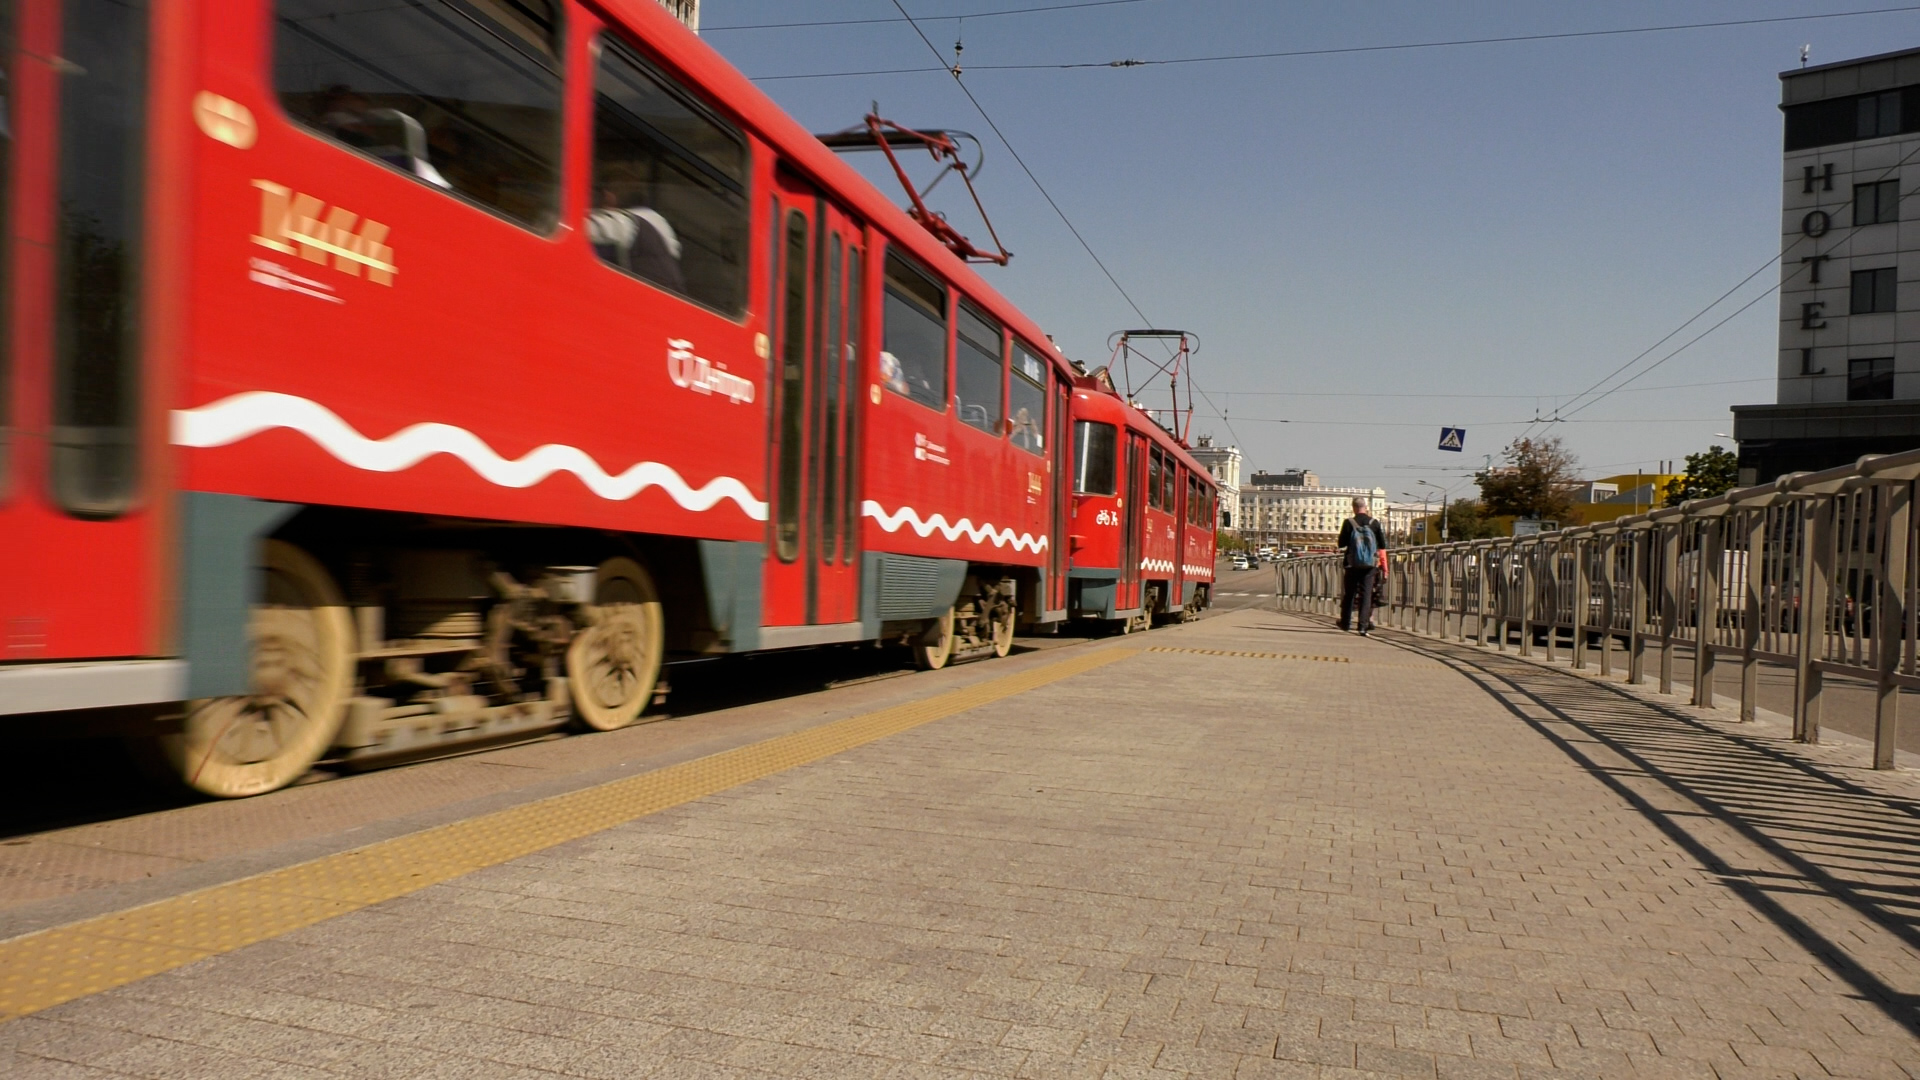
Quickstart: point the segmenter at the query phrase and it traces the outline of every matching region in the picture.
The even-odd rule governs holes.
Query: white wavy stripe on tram
[[[439,423],[416,423],[380,440],[366,437],[329,409],[306,398],[275,392],[247,391],[192,409],[173,411],[171,440],[178,445],[200,448],[222,447],[279,427],[299,432],[346,465],[371,472],[399,472],[441,452],[459,459],[485,480],[500,487],[527,488],[562,470],[576,475],[596,496],[612,501],[627,501],[650,487],[658,487],[684,509],[701,513],[728,499],[752,520],[766,521],[768,507],[737,479],[722,475],[695,489],[673,467],[657,462],[640,462],[618,474],[610,474],[583,450],[564,444],[543,444],[517,459],[505,459],[479,437],[460,427]]]
[[[950,525],[941,513],[936,513],[929,519],[922,520],[916,510],[910,506],[903,506],[891,514],[875,501],[865,500],[862,505],[862,515],[874,519],[886,532],[894,533],[904,524],[910,525],[916,534],[924,538],[937,530],[950,542],[965,534],[974,544],[989,540],[997,547],[1012,546],[1014,550],[1041,551],[1047,547],[1047,537],[1036,538],[1029,534],[1015,534],[1010,528],[997,530],[989,522],[976,527],[965,517]]]

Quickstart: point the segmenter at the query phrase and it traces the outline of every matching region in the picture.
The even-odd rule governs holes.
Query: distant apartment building
[[[1236,446],[1216,446],[1211,435],[1204,434],[1197,437],[1196,445],[1189,450],[1190,454],[1210,472],[1220,489],[1219,503],[1221,520],[1215,524],[1220,528],[1237,529],[1239,500],[1241,489],[1242,453]]]
[[[1381,520],[1390,546],[1404,546],[1420,534],[1421,522],[1428,517],[1435,519],[1437,528],[1438,512],[1423,504],[1411,503],[1388,503],[1384,507],[1376,506],[1372,513]]]
[[[1366,496],[1377,513],[1387,509],[1385,488],[1322,488],[1318,476],[1308,470],[1298,469],[1275,473],[1257,472],[1240,494],[1240,533],[1246,539],[1261,544],[1306,548],[1331,548],[1342,524],[1352,513],[1352,498]]]
[[[1908,179],[1919,178],[1920,126],[1920,48],[1781,72],[1784,137],[1781,286],[1776,404],[1734,406],[1741,485],[1767,482],[1784,473],[1848,464],[1865,454],[1920,448],[1920,213],[1902,209]]]
[[[691,29],[698,32],[699,26],[699,0],[658,0],[662,5]]]

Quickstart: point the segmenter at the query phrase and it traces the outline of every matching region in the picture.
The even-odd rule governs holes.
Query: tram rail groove
[[[264,940],[712,794],[1129,658],[1142,650],[1110,645],[977,683],[747,744],[672,765],[429,828],[171,897],[0,941],[0,1023]]]

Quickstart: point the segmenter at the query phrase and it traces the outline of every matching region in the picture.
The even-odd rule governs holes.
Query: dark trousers
[[[1338,627],[1343,631],[1350,628],[1356,603],[1358,607],[1359,630],[1371,630],[1373,625],[1374,585],[1378,571],[1377,567],[1349,568],[1345,570],[1344,586]]]

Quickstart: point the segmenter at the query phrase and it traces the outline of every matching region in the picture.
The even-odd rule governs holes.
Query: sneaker
[[[1358,632],[1359,636],[1366,637],[1370,635],[1370,631],[1363,629]]]

